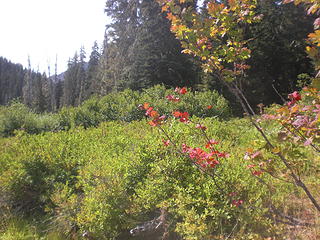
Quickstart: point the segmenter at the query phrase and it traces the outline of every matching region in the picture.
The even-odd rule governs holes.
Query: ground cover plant
[[[206,126],[206,134],[216,141],[211,143],[216,145],[219,152],[228,155],[220,158],[213,171],[218,177],[214,178],[194,165],[189,155],[183,156],[177,151],[173,143],[180,147],[183,143],[193,148],[203,148],[208,143],[202,136],[202,129],[171,117],[162,128],[170,137],[171,141],[167,142],[166,135],[152,126],[147,127],[149,119],[125,124],[117,122],[102,123],[98,128],[84,129],[80,127],[67,131],[37,135],[30,135],[22,131],[14,137],[1,140],[1,169],[0,173],[1,211],[7,218],[1,229],[3,239],[15,238],[19,232],[23,239],[29,239],[25,235],[31,234],[36,239],[40,237],[50,239],[50,236],[70,238],[88,236],[94,239],[130,239],[129,230],[159,215],[162,208],[167,212],[166,233],[174,239],[209,239],[230,237],[230,239],[265,239],[269,238],[286,239],[286,225],[274,222],[279,216],[269,210],[271,209],[290,214],[301,211],[294,203],[282,203],[290,196],[301,197],[301,191],[293,184],[271,176],[267,171],[257,174],[252,166],[258,157],[249,160],[246,156],[252,147],[259,148],[263,142],[257,131],[253,131],[249,119],[234,119],[227,121],[222,121],[215,118],[204,118],[192,117],[187,120]],[[313,159],[319,165],[319,158],[312,151],[296,146],[292,150],[310,162],[310,167],[305,166],[301,172],[301,176],[307,176],[307,183],[316,187],[319,183],[318,173],[309,160]],[[37,221],[44,222],[42,228],[28,234],[22,231]],[[265,128],[277,133],[275,123],[265,123]],[[15,220],[17,216],[35,220],[25,222]],[[264,151],[263,156],[267,158],[272,155]],[[20,232],[11,230],[20,227]],[[308,223],[313,223],[313,219],[307,219]]]

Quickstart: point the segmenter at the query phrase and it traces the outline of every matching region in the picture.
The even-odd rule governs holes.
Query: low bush
[[[168,232],[177,234],[175,239],[208,239],[232,236],[236,239],[264,239],[275,236],[282,240],[281,225],[275,225],[268,216],[270,201],[278,208],[286,197],[294,191],[298,191],[293,185],[280,181],[272,184],[272,191],[267,187],[272,177],[266,174],[258,177],[266,184],[261,184],[248,167],[249,162],[244,157],[244,153],[250,147],[259,145],[259,136],[251,128],[250,123],[244,119],[235,119],[225,122],[213,118],[201,119],[193,117],[192,122],[200,121],[208,127],[207,134],[211,137],[219,140],[219,151],[231,153],[229,157],[221,159],[214,171],[214,177],[201,171],[185,157],[178,153],[173,145],[165,146],[161,139],[162,133],[155,128],[146,127],[146,121],[132,122],[127,124],[111,122],[104,123],[97,128],[88,129],[78,128],[57,133],[48,133],[41,135],[30,135],[20,131],[17,136],[2,141],[4,151],[0,151],[0,191],[10,208],[26,215],[45,215],[53,219],[50,227],[67,235],[74,234],[79,236],[84,234],[96,239],[120,239],[124,234],[126,239],[132,239],[128,234],[130,229],[159,215],[160,209],[165,209],[167,213]],[[193,147],[199,147],[204,145],[199,134],[199,130],[182,123],[173,124],[173,118],[163,128],[179,146],[183,143]]]
[[[227,119],[231,117],[231,110],[226,100],[215,91],[193,92],[189,92],[178,102],[169,105],[165,97],[175,94],[173,90],[167,89],[163,86],[159,85],[140,92],[127,89],[121,92],[115,93],[111,93],[101,98],[94,97],[84,102],[78,107],[64,107],[54,114],[37,114],[32,111],[21,103],[15,102],[8,106],[0,108],[0,136],[12,136],[15,130],[24,130],[28,133],[33,134],[49,131],[67,130],[79,126],[83,126],[84,128],[97,127],[101,122],[108,121],[120,121],[129,122],[142,119],[146,116],[138,106],[147,102],[152,102],[160,110],[165,114],[169,114],[176,110],[180,110],[185,109],[191,116],[206,117],[217,117],[220,119]]]
[[[32,134],[36,134],[42,132],[49,131],[53,131],[59,129],[59,122],[57,118],[54,114],[37,114],[32,111],[27,107],[21,103],[17,102],[12,102],[9,106],[0,108],[0,136],[6,137],[13,135],[15,130],[23,130],[28,133]]]
[[[101,122],[106,121],[122,121],[129,122],[143,119],[145,115],[138,106],[148,102],[148,103],[152,102],[154,107],[163,113],[168,115],[177,110],[183,110],[188,111],[191,116],[206,117],[217,117],[220,119],[227,119],[231,117],[231,111],[227,101],[215,91],[193,92],[189,92],[182,98],[179,101],[169,105],[166,96],[175,95],[173,89],[167,89],[163,86],[159,85],[139,92],[128,89],[121,92],[108,94],[100,99],[95,97],[86,101],[79,107],[70,109],[71,108],[65,108],[60,111],[61,121],[61,125],[64,129],[80,125],[85,127],[96,126]]]

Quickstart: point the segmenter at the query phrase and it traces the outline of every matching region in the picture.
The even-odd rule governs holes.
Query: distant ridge
[[[50,76],[50,79],[54,82],[59,82],[64,81],[66,71],[64,72],[63,72],[57,75],[55,79],[55,76],[54,75]],[[87,70],[89,65],[89,63],[85,62],[84,65],[84,69]]]
[[[63,81],[64,81],[65,73],[67,72],[63,72],[61,73],[56,76],[54,75],[50,76],[50,78],[49,79],[56,83]]]

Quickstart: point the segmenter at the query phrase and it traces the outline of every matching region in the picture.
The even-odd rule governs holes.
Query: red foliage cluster
[[[232,205],[236,206],[237,207],[241,206],[242,205],[244,201],[240,199],[238,200],[234,200],[232,201]]]
[[[196,124],[196,126],[195,127],[202,130],[206,130],[208,128],[203,125],[201,124]]]
[[[170,144],[170,140],[166,140],[162,139],[162,141],[164,145],[165,146],[169,146]]]
[[[236,192],[232,192],[228,194],[231,199],[233,199],[231,202],[231,205],[238,207],[240,207],[244,202],[243,200],[239,199],[234,199],[232,198],[236,198],[238,195],[238,193]]]
[[[208,148],[212,148],[212,146],[218,144],[218,141],[217,141],[213,139],[212,139],[208,141],[205,147]]]
[[[288,97],[291,101],[287,104],[290,106],[294,105],[296,102],[302,100],[301,95],[296,91],[288,95]]]
[[[175,95],[170,95],[166,96],[166,100],[167,99],[170,101],[175,102],[179,102],[180,100],[180,98],[178,97],[173,96]]]
[[[150,125],[154,127],[158,126],[162,124],[166,117],[167,116],[162,115],[161,117],[158,112],[154,110],[154,108],[149,106],[149,103],[144,103],[143,105],[139,107],[141,110],[145,110],[146,111],[145,115],[152,119],[152,120],[148,122],[149,124]]]
[[[294,143],[302,142],[305,146],[310,145],[315,141],[319,141],[320,132],[319,128],[320,110],[320,93],[317,89],[309,88],[304,88],[302,92],[304,100],[302,101],[302,96],[296,91],[288,95],[290,101],[285,105],[281,107],[276,110],[276,114],[266,114],[262,116],[263,119],[268,120],[277,120],[283,127],[278,136],[279,140],[284,141],[292,139]]]
[[[181,95],[183,95],[187,93],[187,88],[185,87],[181,87],[183,88],[176,87],[175,90],[175,92]],[[170,101],[176,102],[180,101],[180,98],[173,95],[169,95],[165,97]]]
[[[203,168],[213,168],[220,163],[219,162],[219,161],[213,157],[217,157],[218,151],[207,152],[200,148],[193,148],[189,147],[184,144],[183,143],[182,150],[183,152],[188,154],[190,158],[191,159],[195,161],[195,163]]]
[[[180,122],[188,123],[189,121],[189,116],[188,112],[184,112],[177,111],[173,112],[173,116],[176,118],[179,118],[180,120]]]
[[[247,165],[247,168],[251,171],[252,175],[257,176],[259,176],[263,174],[263,171],[262,166],[266,164],[264,162],[260,162],[258,165],[254,164],[251,164]],[[252,159],[260,160],[258,159],[262,158],[262,153],[260,151],[252,152],[252,149],[249,149],[246,153],[244,157],[245,160],[254,160]]]
[[[183,88],[176,87],[175,90],[175,92],[183,95],[187,93],[187,88],[185,87],[181,87]]]

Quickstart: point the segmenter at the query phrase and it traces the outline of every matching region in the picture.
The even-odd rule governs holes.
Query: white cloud
[[[105,26],[107,22],[107,18],[104,11],[105,0],[0,0],[0,55],[7,58],[12,61],[21,63],[27,67],[27,56],[30,55],[32,67],[36,69],[39,64],[40,71],[46,71],[48,61],[54,66],[56,53],[58,56],[58,71],[65,71],[68,58],[73,56],[75,52],[83,45],[89,57],[92,45],[95,40],[102,44]]]

